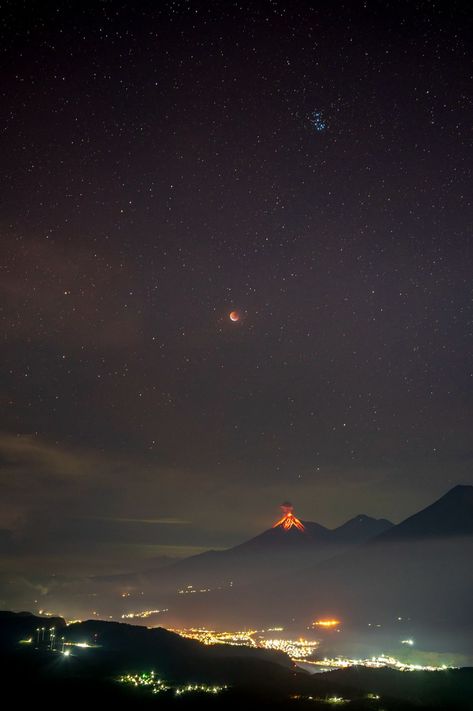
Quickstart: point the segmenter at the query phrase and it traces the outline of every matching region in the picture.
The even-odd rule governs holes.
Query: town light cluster
[[[266,638],[266,633],[277,631],[281,632],[284,628],[274,628],[262,630],[225,631],[219,632],[203,628],[192,628],[190,629],[172,629],[172,631],[184,637],[194,639],[206,645],[225,644],[237,646],[245,646],[282,651],[295,661],[310,658],[319,644],[318,641],[301,638],[296,639],[272,638]]]
[[[217,694],[229,687],[214,684],[210,685],[201,683],[191,683],[181,686],[175,686],[161,679],[154,671],[134,674],[127,674],[119,677],[117,681],[137,687],[145,687],[154,694],[166,692],[173,692],[177,697],[187,693],[202,693]]]
[[[351,667],[360,666],[371,668],[390,668],[405,672],[420,671],[437,671],[456,668],[455,667],[444,665],[438,666],[414,664],[403,662],[391,656],[380,655],[379,656],[363,659],[354,659],[341,657],[333,658],[324,658],[323,660],[311,661],[307,663],[326,669],[342,669]]]

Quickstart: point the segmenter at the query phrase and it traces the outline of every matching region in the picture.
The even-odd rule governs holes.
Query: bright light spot
[[[341,621],[336,619],[319,619],[314,622],[314,625],[317,626],[324,628],[332,628],[337,626],[341,624]]]
[[[174,686],[156,677],[155,672],[151,671],[150,673],[134,674],[129,674],[119,677],[119,682],[130,684],[136,687],[140,686],[144,687],[148,687],[150,691],[154,694],[173,690],[175,695],[179,696],[186,693],[198,692],[202,693],[217,694],[229,687],[225,686],[209,685],[203,683],[195,684],[190,682],[185,686]]]
[[[309,120],[314,130],[318,132],[323,132],[327,128],[327,124],[323,116],[322,112],[318,111],[313,111],[311,115]]]
[[[338,696],[334,696],[330,697],[327,697],[326,701],[331,704],[343,704],[348,703],[348,700]]]

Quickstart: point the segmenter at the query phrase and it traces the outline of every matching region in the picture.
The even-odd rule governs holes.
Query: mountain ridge
[[[423,538],[473,535],[473,486],[467,485],[456,485],[435,501],[414,514],[408,517],[392,528],[378,536],[376,540],[391,541],[407,538]]]

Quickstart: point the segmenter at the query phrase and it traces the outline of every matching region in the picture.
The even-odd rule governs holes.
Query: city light
[[[236,646],[246,646],[257,647],[258,645],[253,637],[256,633],[256,630],[252,630],[220,632],[203,628],[176,629],[170,628],[170,631],[174,632],[184,637],[196,640],[206,645],[225,644]]]
[[[330,658],[324,658],[323,660],[307,661],[306,663],[326,669],[343,669],[351,667],[361,666],[369,668],[390,668],[405,672],[420,671],[437,671],[457,668],[452,666],[448,666],[444,664],[440,666],[414,664],[403,662],[390,656],[380,655],[380,656],[363,659],[354,659],[342,657]]]
[[[154,671],[146,672],[139,674],[127,674],[119,677],[118,682],[125,683],[137,687],[146,687],[154,694],[171,691],[177,696],[181,696],[190,693],[205,693],[215,695],[228,688],[226,685],[221,685],[198,683],[188,683],[182,686],[174,686],[170,683],[159,678]]]
[[[101,646],[96,644],[91,644],[85,641],[79,642],[77,642],[63,641],[63,646],[66,647],[76,647],[84,649],[95,648],[97,648]]]
[[[298,694],[293,694],[290,698],[295,700],[302,701],[313,701],[325,703],[333,705],[340,705],[348,703],[351,700],[338,696],[314,697],[309,695],[309,696]]]
[[[145,619],[153,615],[163,613],[168,611],[168,607],[163,609],[159,609],[147,610],[139,612],[134,612],[126,613],[121,615],[121,619],[135,619],[133,618],[141,619]]]
[[[229,687],[226,686],[221,686],[201,684],[189,684],[182,687],[176,687],[174,691],[176,695],[181,695],[186,693],[197,692],[216,694]]]
[[[319,619],[314,622],[313,625],[318,627],[327,628],[327,629],[339,626],[341,623],[341,621],[336,619]]]
[[[344,704],[349,702],[349,700],[339,696],[330,696],[332,697],[327,697],[325,700],[327,703],[335,705],[339,705]]]
[[[149,687],[150,691],[155,694],[170,690],[172,687],[155,675],[156,672],[152,671],[148,673],[145,672],[140,674],[127,674],[119,677],[118,682],[124,683],[132,685],[136,687]]]
[[[319,645],[318,641],[301,638],[296,639],[270,638],[264,637],[268,632],[283,631],[283,628],[272,628],[265,630],[224,631],[220,632],[203,628],[191,628],[189,629],[174,629],[170,630],[184,637],[194,639],[206,645],[225,644],[275,650],[284,652],[294,661],[310,658]]]
[[[272,649],[284,652],[293,660],[303,660],[311,657],[313,653],[318,646],[318,642],[301,638],[297,640],[277,639],[260,640],[260,646],[266,649]]]

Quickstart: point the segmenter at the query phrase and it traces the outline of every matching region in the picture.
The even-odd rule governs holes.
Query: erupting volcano
[[[281,509],[283,513],[283,517],[274,524],[273,528],[280,526],[286,531],[290,529],[294,526],[301,531],[305,531],[305,528],[301,521],[293,515],[293,508],[292,504],[288,502],[285,502],[281,505]]]

